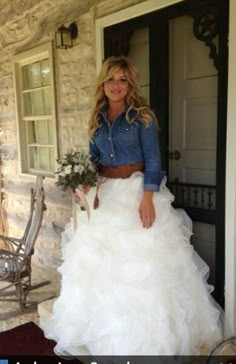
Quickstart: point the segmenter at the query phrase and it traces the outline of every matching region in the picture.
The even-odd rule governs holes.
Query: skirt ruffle
[[[199,354],[199,349],[203,345],[213,348],[222,338],[221,322],[220,318],[221,311],[210,295],[212,288],[207,282],[209,271],[208,267],[193,249],[190,243],[192,222],[183,210],[175,210],[171,204],[174,198],[163,181],[159,192],[154,194],[154,202],[157,214],[156,221],[150,229],[143,229],[138,210],[143,192],[143,175],[139,172],[134,174],[128,179],[107,179],[99,188],[100,207],[95,210],[91,208],[91,216],[89,222],[85,211],[80,211],[77,231],[73,237],[63,248],[63,263],[59,270],[62,275],[61,293],[54,306],[52,318],[48,323],[45,333],[48,338],[54,339],[57,343],[55,351],[58,355],[190,355]],[[92,206],[96,189],[91,189],[88,196],[89,205]]]

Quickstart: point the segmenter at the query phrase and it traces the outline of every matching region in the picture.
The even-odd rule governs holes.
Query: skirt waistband
[[[140,163],[123,165],[115,167],[111,167],[100,165],[98,166],[99,172],[100,175],[109,178],[124,178],[122,179],[128,178],[135,172],[139,171],[143,172],[144,170],[144,164],[145,163],[141,162]]]

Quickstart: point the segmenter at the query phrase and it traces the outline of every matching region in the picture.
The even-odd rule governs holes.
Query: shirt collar
[[[103,117],[103,118],[107,119],[107,115],[108,105],[107,103],[103,105],[99,112]],[[131,116],[131,117],[135,115],[136,113],[137,115],[137,111],[133,109],[132,108],[129,112],[129,113]],[[124,109],[121,113],[122,114],[126,113],[128,109],[128,108],[127,104]]]

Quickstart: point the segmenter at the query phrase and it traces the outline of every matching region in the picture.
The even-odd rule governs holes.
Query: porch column
[[[227,138],[226,161],[226,221],[225,225],[226,231],[226,251],[225,257],[226,261],[225,268],[225,305],[226,317],[234,335],[236,334],[236,144],[236,104],[235,100],[236,90],[236,12],[236,0],[230,0],[229,29],[229,52],[228,87],[228,105],[227,128]]]

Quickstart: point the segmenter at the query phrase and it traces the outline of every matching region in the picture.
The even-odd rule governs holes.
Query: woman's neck
[[[108,109],[109,110],[115,113],[116,112],[121,112],[125,107],[125,103],[123,102],[109,102]]]
[[[125,108],[125,104],[123,103],[109,103],[108,109],[107,111],[107,115],[110,122],[113,122],[116,118],[124,109]]]

